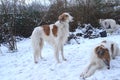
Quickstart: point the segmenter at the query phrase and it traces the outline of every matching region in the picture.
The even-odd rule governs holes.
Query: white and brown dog
[[[85,68],[84,72],[82,72],[81,76],[80,74],[81,77],[86,78],[90,76],[98,69],[100,69],[106,66],[107,66],[108,69],[110,69],[110,60],[113,59],[118,55],[120,55],[119,52],[119,48],[117,43],[110,41],[102,41],[101,43],[96,46],[95,47],[93,50],[92,55],[91,53],[91,57],[90,60],[91,58],[89,65]]]
[[[99,19],[99,22],[101,26],[102,27],[107,31],[105,32],[111,33],[117,30],[119,27],[117,27],[116,21],[113,19]]]
[[[58,18],[58,22],[57,20],[54,24],[46,25],[41,25],[43,26],[36,27],[32,33],[31,37],[33,50],[34,50],[34,62],[37,63],[38,63],[39,56],[42,60],[41,51],[42,50],[44,41],[48,42],[51,46],[53,46],[55,52],[53,53],[55,53],[55,57],[58,63],[60,62],[59,59],[59,53],[61,50],[61,55],[63,60],[66,60],[63,53],[63,47],[65,42],[66,42],[69,35],[69,22],[72,22],[73,21],[73,17],[68,13],[64,12],[66,13],[61,14]]]

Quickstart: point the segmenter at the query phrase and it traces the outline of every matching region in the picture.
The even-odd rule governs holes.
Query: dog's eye
[[[98,50],[97,52],[99,56],[103,56],[105,52],[105,50]]]
[[[68,15],[65,15],[65,17],[68,17]]]
[[[98,51],[99,56],[100,55],[103,55],[103,51],[101,50],[102,51]]]

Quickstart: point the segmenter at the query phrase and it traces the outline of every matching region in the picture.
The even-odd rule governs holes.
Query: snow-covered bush
[[[100,28],[95,28],[90,24],[85,24],[81,26],[77,26],[79,27],[74,31],[76,32],[70,32],[68,39],[68,42],[66,43],[75,43],[75,42],[79,44],[80,42],[81,37],[82,38],[86,38],[91,39],[101,37],[107,37],[108,35],[112,35],[112,34],[108,34],[104,29]],[[114,34],[120,34],[120,28],[117,30],[113,33]],[[116,25],[119,27],[120,27],[120,25]]]

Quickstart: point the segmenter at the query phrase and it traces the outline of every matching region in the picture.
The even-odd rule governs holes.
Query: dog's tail
[[[40,47],[36,45],[40,44],[41,37],[42,33],[42,28],[40,27],[36,27],[33,31],[31,37],[32,44],[33,48],[38,48]]]
[[[33,31],[31,37],[31,41],[33,50],[34,58],[34,62],[37,63],[39,58],[39,55],[42,59],[41,53],[41,49],[43,45],[42,32],[43,34],[42,30],[43,31],[41,27],[36,27]]]

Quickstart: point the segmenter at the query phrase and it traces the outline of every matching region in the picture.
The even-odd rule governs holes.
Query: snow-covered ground
[[[1,47],[1,48],[3,55],[0,55],[0,80],[83,80],[80,76],[80,74],[84,69],[89,62],[90,61],[89,58],[91,53],[91,49],[93,46],[94,45],[102,41],[103,40],[110,40],[114,41],[119,44],[119,48],[120,46],[120,35],[112,35],[104,38],[98,37],[100,38],[90,39],[84,39],[82,38],[79,40],[80,44],[75,43],[73,44],[66,44],[64,47],[64,52],[65,56],[67,59],[67,61],[62,61],[61,59],[61,63],[57,64],[55,59],[52,47],[50,45],[46,44],[45,45],[42,52],[43,54],[44,59],[43,60],[39,60],[39,64],[35,64],[33,60],[33,56],[32,52],[31,43],[30,39],[24,39],[17,44],[18,46],[18,52],[13,53],[9,53],[6,51],[8,51],[6,47],[2,46]],[[97,70],[92,76],[86,79],[87,80],[120,80],[120,56],[117,56],[116,59],[111,61],[111,66],[110,70],[106,69]]]

